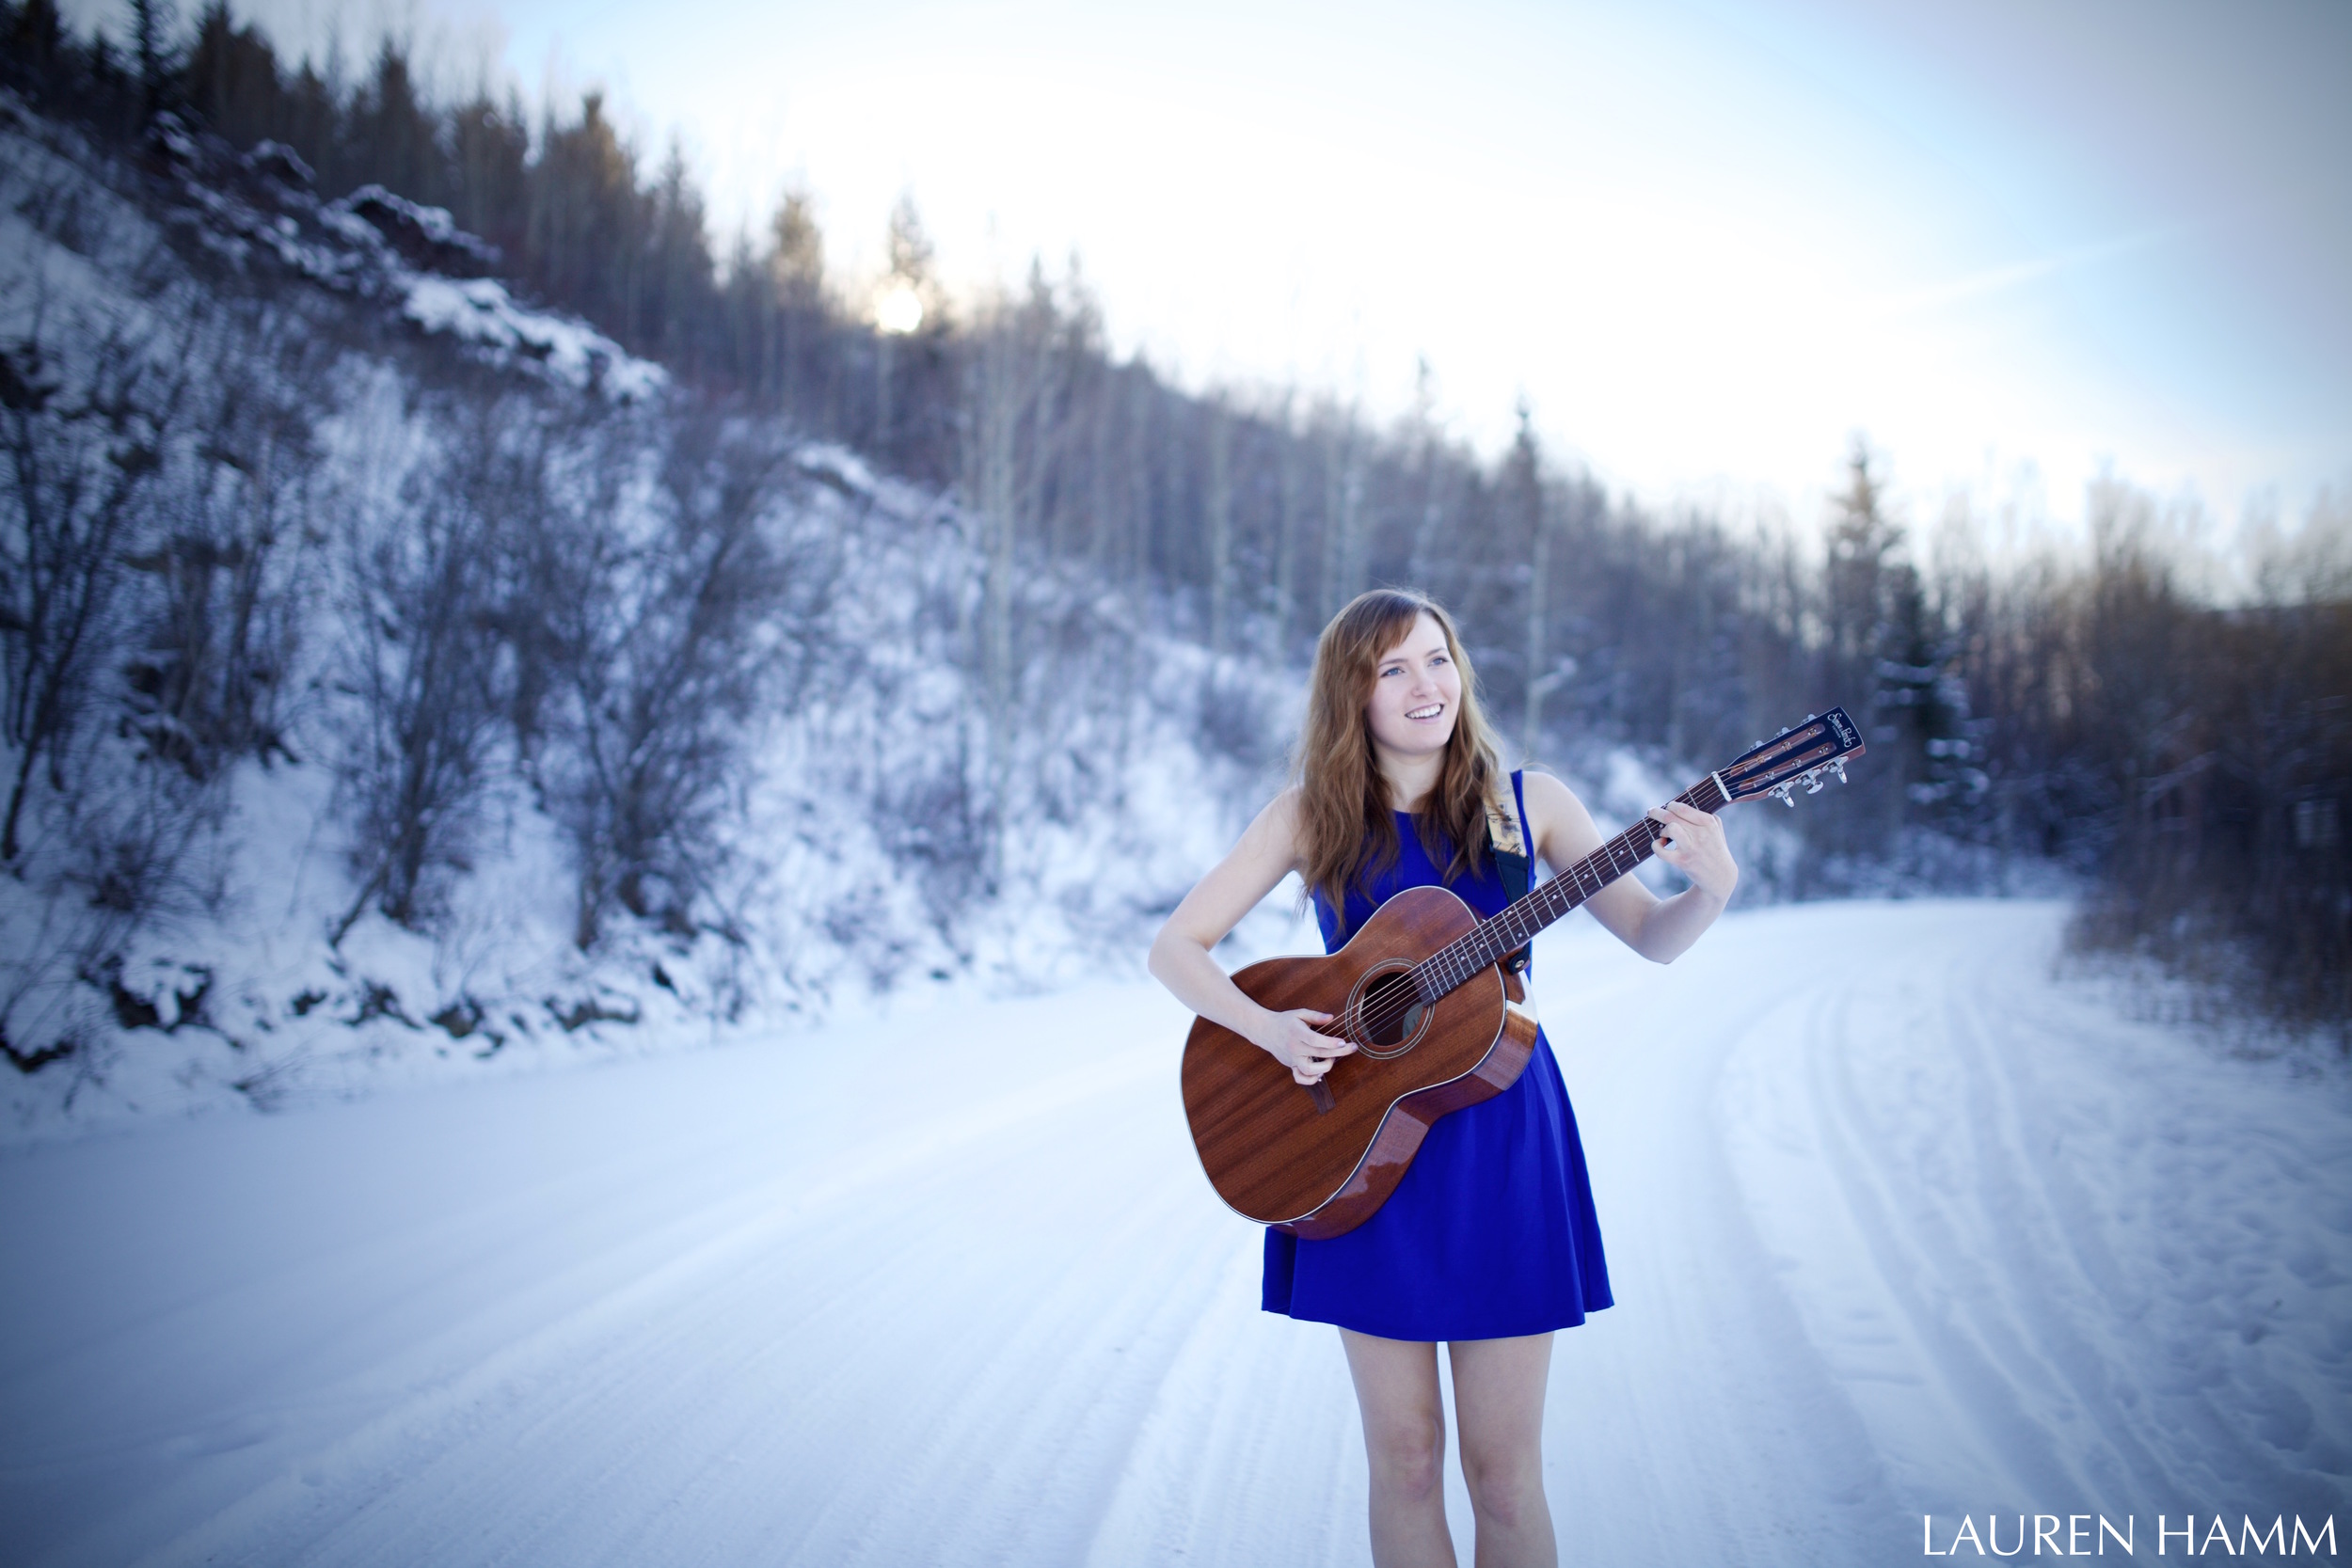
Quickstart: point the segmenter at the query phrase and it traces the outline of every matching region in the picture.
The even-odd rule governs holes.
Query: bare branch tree
[[[495,433],[476,420],[451,419],[454,450],[411,477],[400,514],[389,519],[355,519],[344,546],[353,594],[344,664],[358,710],[341,768],[344,801],[353,822],[352,857],[360,889],[328,938],[338,945],[372,902],[397,924],[415,925],[436,909],[443,875],[463,869],[505,717],[512,662],[500,628],[506,587],[501,519],[511,497],[514,462]]]
[[[54,788],[63,791],[62,754],[94,702],[94,679],[112,647],[111,619],[126,582],[121,552],[135,527],[136,509],[164,465],[163,444],[188,389],[189,359],[155,341],[156,328],[118,321],[95,345],[86,381],[69,388],[53,378],[50,359],[36,338],[0,349],[0,439],[8,450],[11,525],[0,536],[0,672],[6,674],[0,729],[16,755],[5,817],[0,817],[0,863],[19,860],[23,814],[38,763],[48,762]]]
[[[816,616],[835,567],[822,536],[792,527],[788,451],[771,436],[704,412],[666,433],[651,495],[634,502],[647,516],[633,527],[621,506],[570,507],[565,524],[540,529],[530,599],[543,617],[540,638],[567,698],[565,725],[534,765],[544,791],[572,842],[579,878],[575,941],[594,947],[614,906],[683,935],[695,930],[695,909],[724,860],[720,818],[740,781],[763,694],[804,667],[817,645]]]

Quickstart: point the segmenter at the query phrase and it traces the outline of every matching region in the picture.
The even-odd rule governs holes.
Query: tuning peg
[[[1804,776],[1807,785],[1807,794],[1819,794],[1824,786],[1820,774],[1822,770],[1818,768],[1808,772]]]
[[[1773,738],[1777,739],[1788,736],[1790,732],[1789,727],[1782,727],[1776,734]]]
[[[1847,783],[1846,768],[1846,759],[1841,757],[1835,760],[1830,766],[1841,784]]]
[[[1791,783],[1784,781],[1771,788],[1767,793],[1772,798],[1779,800],[1793,810],[1794,804]]]

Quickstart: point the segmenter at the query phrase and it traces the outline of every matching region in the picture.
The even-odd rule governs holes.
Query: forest
[[[377,285],[179,220],[163,250],[115,261],[165,298],[205,298],[171,341],[106,330],[63,344],[60,314],[11,300],[0,354],[0,434],[9,463],[0,562],[7,877],[90,909],[62,962],[124,1027],[204,1010],[125,979],[126,934],[206,896],[183,849],[223,818],[222,780],[327,751],[351,878],[326,945],[370,919],[425,932],[449,920],[502,790],[545,815],[568,887],[570,942],[592,956],[642,932],[733,940],[744,874],[721,849],[755,772],[744,721],[787,685],[834,693],[841,745],[885,663],[838,609],[860,537],[813,523],[894,484],[953,503],[962,531],[911,581],[960,696],[934,712],[953,757],[918,770],[874,766],[891,858],[954,962],[957,921],[1022,892],[1007,843],[1018,823],[1084,821],[1112,729],[1147,759],[1121,714],[1175,667],[1216,695],[1181,710],[1239,799],[1270,786],[1281,759],[1283,704],[1327,614],[1368,585],[1401,582],[1437,594],[1468,628],[1483,695],[1517,752],[1574,772],[1618,748],[1694,772],[1833,703],[1864,721],[1870,752],[1843,796],[1785,817],[1792,851],[1756,880],[1764,896],[1998,892],[2055,875],[2079,890],[2075,943],[2163,965],[2207,1001],[2352,1044],[2352,561],[2344,497],[2244,540],[2234,575],[2201,569],[2198,507],[2106,476],[2085,497],[2086,538],[2002,551],[1964,498],[1926,517],[1859,435],[1826,517],[1777,531],[1631,502],[1546,449],[1523,407],[1515,442],[1489,456],[1449,436],[1427,407],[1387,422],[1311,388],[1189,388],[1113,346],[1075,266],[968,298],[946,288],[912,200],[893,214],[881,287],[831,262],[812,195],[787,191],[760,234],[716,239],[687,163],[631,145],[594,92],[532,119],[514,92],[436,100],[392,36],[358,68],[285,56],[218,0],[183,23],[153,0],[85,38],[29,0],[0,8],[13,112],[87,138],[141,201],[281,212],[284,235],[363,220],[394,266],[587,323],[597,366],[660,366],[656,392],[564,395],[445,355],[397,394],[356,386],[350,355],[422,353],[342,309]],[[390,395],[429,456],[385,483],[380,528],[339,533],[336,432],[317,412]],[[78,1036],[17,975],[1,1045],[26,1076],[71,1056]],[[81,255],[109,242],[54,185],[17,183],[15,223]],[[293,678],[336,648],[318,698]],[[452,1036],[487,1026],[458,993]],[[323,611],[330,578],[359,598]],[[884,294],[923,309],[877,320]]]

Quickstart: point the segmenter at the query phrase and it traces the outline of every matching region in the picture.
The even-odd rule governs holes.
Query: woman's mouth
[[[1444,705],[1440,703],[1415,709],[1407,710],[1405,716],[1408,721],[1422,721],[1435,719],[1443,712]]]

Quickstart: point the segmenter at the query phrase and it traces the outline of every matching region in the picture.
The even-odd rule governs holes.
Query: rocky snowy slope
[[[292,153],[266,146],[242,157],[164,120],[134,165],[0,93],[0,321],[16,499],[9,584],[78,599],[83,652],[12,601],[8,778],[23,780],[22,852],[0,877],[0,1004],[10,1137],[215,1104],[274,1108],[410,1079],[660,1049],[910,986],[1034,987],[1136,942],[1263,788],[1281,695],[1258,675],[1154,629],[1154,608],[1068,569],[990,579],[979,520],[948,497],[873,474],[856,456],[690,394],[583,324],[526,307],[485,272],[495,257],[439,213],[373,188],[323,203]],[[40,734],[42,689],[61,693],[76,721]]]

